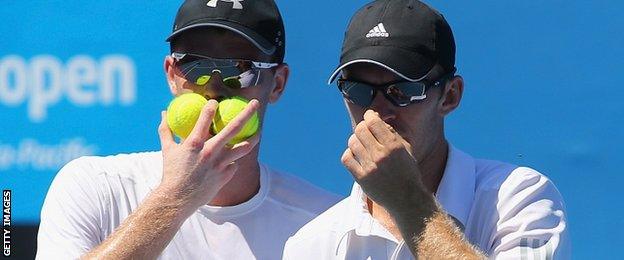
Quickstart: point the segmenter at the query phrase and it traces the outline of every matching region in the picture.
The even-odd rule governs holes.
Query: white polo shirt
[[[449,153],[446,167],[435,197],[446,212],[455,220],[469,242],[482,250],[492,259],[569,259],[571,251],[564,205],[562,197],[551,181],[547,177],[532,169],[494,161],[476,159],[449,145]],[[285,247],[283,259],[310,260],[329,259],[414,259],[408,247],[401,241],[397,241],[391,233],[369,214],[365,201],[366,197],[359,185],[354,184],[351,195],[340,202],[307,224],[288,240]]]
[[[104,241],[140,204],[160,182],[162,177],[162,154],[158,152],[149,152],[103,157],[83,157],[69,163],[56,176],[49,190],[42,209],[38,240],[37,259],[76,259]],[[257,194],[244,203],[230,207],[202,206],[185,221],[158,259],[279,259],[282,255],[283,246],[286,240],[306,223],[338,201],[336,196],[313,186],[297,177],[276,171],[264,165],[260,165],[260,188]]]

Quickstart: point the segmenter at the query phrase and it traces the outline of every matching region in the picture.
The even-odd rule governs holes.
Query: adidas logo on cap
[[[369,32],[366,36],[366,38],[381,37],[389,37],[389,33],[386,31],[384,26],[383,23],[380,23],[377,25],[372,29]]]

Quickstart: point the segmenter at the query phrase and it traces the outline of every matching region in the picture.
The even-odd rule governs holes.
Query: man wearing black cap
[[[179,9],[171,36],[167,39],[171,44],[172,55],[165,57],[164,66],[170,90],[175,96],[189,92],[201,94],[209,100],[191,134],[180,143],[176,143],[168,126],[164,112],[159,130],[162,152],[151,152],[102,157],[84,157],[73,161],[64,167],[55,178],[42,209],[37,258],[46,259],[104,258],[109,259],[267,259],[280,259],[285,242],[296,230],[337,201],[336,197],[290,175],[278,172],[258,162],[259,135],[233,146],[226,145],[256,110],[262,122],[268,104],[277,102],[285,88],[289,70],[284,62],[285,36],[281,16],[273,0],[187,0]],[[252,100],[242,113],[221,132],[213,136],[209,129],[219,99],[240,96]]]
[[[336,80],[350,115],[354,131],[348,142],[341,161],[356,180],[351,195],[309,223],[287,241],[283,259],[481,259],[485,257],[503,259],[570,259],[570,245],[563,199],[551,181],[535,170],[499,162],[476,159],[449,144],[444,135],[444,118],[459,106],[464,88],[463,78],[455,74],[455,43],[450,27],[441,14],[417,0],[379,0],[368,4],[358,11],[352,19],[346,34],[339,66],[330,77],[330,82]]]

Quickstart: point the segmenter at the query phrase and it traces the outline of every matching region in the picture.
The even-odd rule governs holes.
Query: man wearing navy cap
[[[226,145],[256,110],[262,123],[268,104],[277,102],[284,91],[289,73],[288,66],[284,63],[285,33],[280,13],[272,0],[187,0],[179,9],[169,41],[172,53],[163,61],[170,92],[175,96],[189,92],[201,94],[209,100],[190,136],[178,143],[174,141],[164,113],[159,130],[162,151],[128,154],[105,157],[83,157],[69,163],[57,175],[48,193],[42,211],[38,242],[37,259],[75,259],[79,258],[120,259],[280,259],[285,241],[300,227],[337,201],[336,197],[295,177],[275,170],[258,162],[260,134],[233,147]],[[209,129],[219,99],[240,95],[251,101],[242,113],[219,134],[213,135]]]
[[[533,169],[494,161],[476,159],[449,144],[444,135],[444,118],[459,106],[464,89],[464,80],[455,73],[455,42],[449,25],[441,14],[418,0],[379,0],[368,4],[359,10],[352,19],[346,33],[339,66],[330,77],[330,82],[335,81],[344,99],[355,132],[349,139],[341,161],[355,179],[351,195],[319,216],[288,239],[283,259],[482,259],[487,257],[501,259],[570,259],[570,244],[563,198],[549,179]]]

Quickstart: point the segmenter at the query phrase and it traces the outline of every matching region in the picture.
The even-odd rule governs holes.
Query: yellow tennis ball
[[[217,110],[213,119],[212,129],[214,133],[218,133],[241,112],[249,102],[247,99],[237,96],[225,99],[219,102]],[[233,145],[239,143],[254,135],[258,131],[259,125],[259,119],[256,111],[252,116],[245,124],[241,130],[228,144]]]
[[[167,123],[175,135],[181,138],[187,138],[195,125],[200,115],[203,106],[207,104],[207,99],[201,95],[194,93],[185,93],[173,99],[170,103],[167,109]]]

